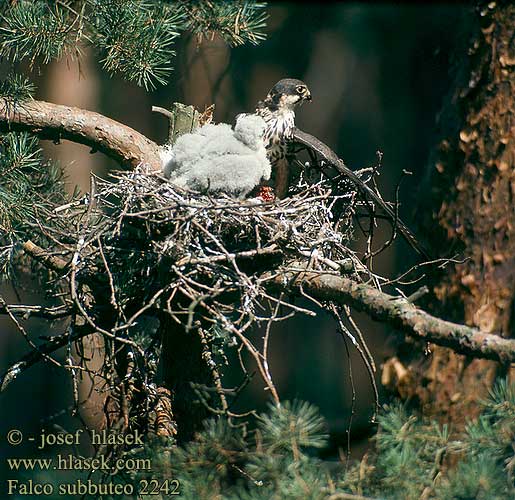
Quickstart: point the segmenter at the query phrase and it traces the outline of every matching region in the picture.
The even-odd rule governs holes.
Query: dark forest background
[[[194,37],[182,37],[178,43],[175,70],[170,84],[151,93],[117,79],[104,77],[91,58],[85,57],[79,66],[76,61],[54,63],[31,75],[38,88],[37,98],[98,111],[138,130],[162,143],[167,133],[165,118],[151,112],[151,105],[167,107],[176,100],[201,108],[215,102],[215,121],[231,122],[236,114],[251,110],[277,80],[288,76],[303,79],[312,91],[313,103],[302,108],[297,115],[297,126],[328,143],[354,170],[377,162],[377,150],[383,153],[380,181],[383,193],[391,199],[402,171],[409,170],[414,174],[404,180],[400,194],[402,218],[424,239],[424,227],[418,227],[413,217],[415,206],[425,194],[422,184],[429,152],[438,137],[437,118],[443,101],[452,84],[452,58],[455,49],[465,42],[461,29],[469,9],[467,5],[443,4],[431,5],[336,3],[325,5],[314,4],[272,3],[270,7],[266,41],[257,46],[230,49],[220,40],[204,40],[199,47]],[[357,389],[352,435],[358,441],[371,431],[370,418],[373,412],[372,390],[364,368],[355,352],[348,360],[342,339],[337,335],[333,320],[322,321],[315,319],[292,322],[273,336],[271,348],[271,371],[282,399],[298,398],[315,403],[328,420],[334,437],[343,436],[348,427],[352,397],[349,381],[349,371],[351,364]],[[41,363],[17,381],[0,399],[0,435],[15,427],[30,433],[49,424],[48,418],[72,402],[68,374],[52,365]],[[42,144],[49,155],[60,160],[67,171],[70,190],[76,185],[87,191],[90,170],[103,175],[113,166],[101,154],[91,155],[88,148],[69,143],[58,147]],[[26,353],[26,342],[9,326],[9,319],[2,317],[0,321],[0,371]],[[383,275],[391,275],[415,261],[412,252],[401,242],[380,256],[375,269]],[[388,330],[363,318],[361,324],[378,365],[391,349]],[[16,302],[16,292],[32,304],[45,299],[38,296],[36,283],[20,282],[17,292],[10,287],[1,291],[6,300]],[[241,400],[241,407],[262,406],[268,397],[257,380]],[[67,420],[58,419],[60,424],[71,425]]]

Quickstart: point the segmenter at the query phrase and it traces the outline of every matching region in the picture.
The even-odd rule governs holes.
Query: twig
[[[160,113],[161,114],[168,118],[169,120],[173,120],[174,116],[172,112],[164,108],[157,106],[152,106],[152,112]]]
[[[72,308],[64,305],[52,307],[48,307],[36,305],[6,304],[4,305],[0,303],[0,314],[8,314],[8,311],[14,315],[22,316],[25,320],[32,316],[51,320],[59,319],[70,316],[72,313]]]
[[[396,215],[380,196],[365,183],[351,170],[347,167],[344,163],[329,147],[313,136],[299,129],[295,129],[294,137],[296,142],[314,150],[319,155],[352,182],[358,190],[364,193],[380,206],[389,217],[392,222],[396,221],[397,227],[399,231],[408,243],[422,256],[427,260],[432,260],[428,252],[418,241],[409,229]]]
[[[246,259],[261,256],[277,256],[282,255],[282,251],[278,249],[276,245],[269,246],[271,247],[239,252],[229,253],[225,255],[219,255],[201,258],[197,258],[185,257],[177,261],[176,265],[179,267],[186,265],[194,266],[200,264],[210,264],[231,261],[234,259]]]
[[[15,379],[19,374],[31,367],[42,359],[46,359],[51,354],[69,343],[84,337],[90,334],[92,330],[86,329],[80,329],[82,330],[77,330],[72,334],[66,333],[52,338],[44,344],[37,346],[37,350],[31,351],[8,369],[0,376],[0,393],[4,391]]]

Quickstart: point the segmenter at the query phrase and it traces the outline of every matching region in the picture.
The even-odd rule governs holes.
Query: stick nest
[[[225,359],[224,346],[237,346],[250,352],[266,385],[275,399],[279,399],[268,370],[267,348],[271,325],[297,314],[315,315],[322,308],[335,316],[342,331],[360,351],[371,374],[374,364],[359,331],[351,335],[343,320],[350,312],[332,303],[322,303],[306,295],[311,302],[295,304],[294,299],[283,292],[276,291],[273,284],[283,272],[293,270],[352,275],[356,280],[370,279],[370,272],[350,247],[353,236],[353,217],[358,206],[356,191],[346,181],[320,177],[317,182],[307,181],[302,174],[287,199],[264,203],[261,199],[236,200],[225,196],[214,197],[177,188],[158,175],[139,168],[133,171],[115,174],[111,180],[96,180],[92,195],[85,206],[75,205],[58,208],[53,216],[69,227],[66,248],[74,248],[70,271],[66,278],[70,285],[72,299],[82,319],[109,342],[122,342],[129,351],[130,377],[137,379],[143,406],[156,397],[157,389],[154,380],[160,355],[161,334],[157,334],[159,326],[147,320],[166,317],[201,336],[205,351],[203,357],[212,370],[217,392],[226,411],[227,407],[218,371],[219,359]],[[115,389],[120,380],[108,373],[119,361],[114,353],[106,365],[106,378]],[[258,326],[265,333],[262,347],[255,346],[251,333]]]
[[[106,260],[117,285],[116,294],[122,293],[122,301],[129,301],[134,292],[139,296],[144,288],[154,296],[159,291],[159,303],[177,320],[191,327],[195,305],[203,305],[226,328],[232,329],[269,319],[263,312],[262,297],[270,298],[265,285],[280,269],[296,267],[335,273],[350,272],[363,266],[349,247],[352,236],[352,219],[355,209],[355,192],[351,190],[337,194],[328,179],[310,185],[301,178],[295,187],[296,194],[286,199],[267,203],[257,199],[239,201],[225,196],[215,197],[181,190],[156,175],[139,170],[116,175],[116,182],[100,181],[96,196],[97,204],[109,208],[102,213],[103,222],[94,224],[96,230],[101,225],[104,258],[90,254],[97,266],[99,260]],[[179,293],[189,299],[183,311],[174,309],[173,298]]]

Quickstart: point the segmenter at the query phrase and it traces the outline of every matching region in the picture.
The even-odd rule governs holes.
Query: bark
[[[388,324],[412,338],[451,348],[454,352],[480,359],[496,360],[502,363],[515,362],[515,340],[507,339],[481,330],[439,319],[416,307],[405,297],[394,297],[363,283],[358,283],[350,279],[335,275],[318,273],[306,271],[302,273],[296,272],[284,272],[273,279],[274,286],[285,291],[309,294],[319,300],[331,300],[354,308],[367,314],[374,319]]]
[[[158,145],[135,130],[100,114],[78,108],[49,103],[42,101],[30,100],[16,105],[0,97],[0,132],[17,131],[24,131],[32,133],[42,139],[59,142],[62,138],[91,147],[93,151],[99,151],[114,159],[122,166],[128,168],[133,168],[141,164],[148,164],[152,170],[160,170],[161,164],[158,149]]]
[[[208,367],[200,335],[196,329],[189,331],[182,325],[177,324],[168,315],[160,315],[160,331],[162,339],[163,386],[169,391],[174,422],[172,427],[176,428],[177,440],[181,443],[187,442],[193,439],[195,432],[201,430],[203,421],[210,416],[209,410],[200,401],[192,385],[199,385],[207,387],[214,387],[212,373]]]
[[[421,207],[420,216],[424,217],[435,247],[441,255],[461,250],[468,259],[464,264],[454,266],[442,277],[433,283],[437,301],[432,305],[437,314],[478,328],[487,333],[495,332],[504,337],[513,336],[512,314],[515,289],[515,174],[515,44],[515,5],[507,2],[484,2],[478,8],[471,22],[471,36],[468,51],[457,56],[460,65],[453,94],[442,113],[442,121],[446,128],[430,163],[430,205]],[[449,420],[458,427],[479,411],[478,400],[485,396],[499,370],[499,365],[482,359],[471,360],[448,349],[436,347],[428,363],[420,363],[420,359],[399,351],[404,362],[409,364],[411,383],[402,387],[403,396],[418,398],[426,413]]]

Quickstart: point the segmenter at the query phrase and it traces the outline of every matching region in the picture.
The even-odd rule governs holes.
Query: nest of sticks
[[[223,195],[215,197],[179,189],[157,174],[140,167],[134,171],[114,173],[109,180],[95,179],[91,195],[81,201],[57,208],[51,215],[53,254],[68,254],[71,265],[64,268],[60,278],[70,294],[65,300],[75,311],[71,327],[73,339],[74,328],[102,334],[107,345],[103,375],[113,395],[120,390],[120,380],[130,380],[131,388],[138,387],[138,412],[148,412],[158,397],[157,373],[162,339],[157,318],[166,316],[187,331],[202,334],[206,361],[212,369],[218,395],[225,401],[225,393],[217,371],[226,345],[249,351],[272,397],[279,401],[268,367],[267,356],[271,326],[299,314],[316,315],[323,309],[335,317],[343,335],[350,339],[362,356],[374,387],[374,363],[362,335],[346,307],[329,301],[322,302],[305,294],[302,302],[273,286],[283,274],[298,271],[344,274],[359,282],[380,283],[365,259],[352,249],[355,222],[364,205],[354,187],[343,178],[331,178],[318,173],[316,179],[306,179],[306,170],[299,178],[286,199],[267,202],[257,199],[237,200]],[[258,346],[250,332],[257,330],[264,332]],[[125,377],[116,375],[122,364]],[[370,211],[370,228],[376,223]],[[126,356],[120,362],[120,345]],[[361,173],[371,179],[370,171]]]
[[[137,296],[143,307],[152,302],[152,307],[159,307],[188,328],[193,327],[195,307],[201,304],[212,316],[212,320],[225,329],[243,334],[246,329],[270,320],[272,312],[264,312],[263,297],[271,302],[273,311],[279,303],[287,318],[294,312],[303,312],[294,303],[271,295],[267,283],[285,270],[305,270],[351,274],[358,280],[371,275],[366,267],[350,247],[353,233],[353,217],[356,211],[356,193],[345,183],[345,191],[337,191],[327,179],[312,184],[299,179],[293,196],[273,202],[264,202],[257,198],[241,201],[225,196],[216,197],[179,189],[157,175],[138,171],[116,174],[114,181],[99,181],[95,198],[97,209],[91,215],[96,221],[82,238],[94,245],[81,259],[81,267],[98,269],[100,261],[108,275],[112,275],[112,301],[126,304]],[[177,309],[174,299],[178,295],[188,298],[183,308]],[[101,226],[101,236],[95,240],[95,234]],[[144,289],[147,296],[141,301]]]
[[[98,217],[100,207],[101,219],[90,225],[92,233],[82,238],[93,243],[91,251],[84,254],[80,265],[85,269],[90,268],[109,276],[111,300],[117,312],[117,332],[129,332],[139,315],[157,308],[165,312],[188,330],[200,329],[199,315],[209,320],[201,325],[212,332],[223,332],[224,338],[248,349],[255,359],[265,382],[275,392],[263,353],[266,346],[260,349],[252,344],[247,333],[257,327],[269,332],[272,324],[289,319],[296,314],[315,315],[321,307],[337,317],[341,327],[351,334],[344,325],[342,308],[331,303],[323,304],[313,298],[310,306],[296,304],[294,298],[282,293],[274,293],[271,282],[286,271],[307,270],[338,274],[344,273],[359,281],[371,280],[371,272],[351,248],[353,236],[353,220],[361,204],[351,183],[318,175],[316,182],[299,177],[288,198],[269,203],[254,199],[240,201],[226,196],[217,197],[181,190],[157,175],[140,170],[115,175],[114,181],[99,181],[95,197],[97,209],[91,217]],[[357,341],[353,334],[352,341],[360,350],[369,369],[373,371],[373,361],[364,342]],[[103,234],[95,242],[95,235],[100,226]]]

